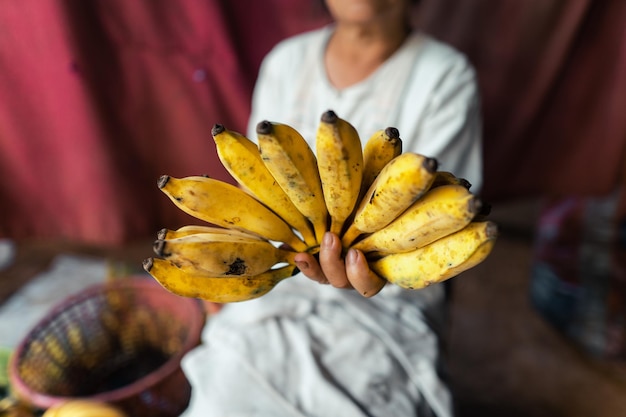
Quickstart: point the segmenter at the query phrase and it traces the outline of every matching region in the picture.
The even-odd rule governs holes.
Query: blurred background
[[[619,0],[423,0],[413,20],[423,30],[463,51],[477,69],[484,116],[484,185],[481,196],[492,205],[492,217],[500,225],[502,237],[491,258],[454,282],[450,354],[451,379],[461,416],[626,416],[626,379],[622,364],[626,354],[626,206],[623,194],[626,181],[626,2]],[[151,243],[159,229],[194,223],[159,191],[155,183],[161,174],[180,176],[204,174],[231,181],[218,160],[209,130],[216,122],[245,133],[252,90],[261,58],[282,38],[324,25],[329,21],[319,0],[154,0],[141,2],[118,0],[0,0],[0,235],[9,257],[0,274],[0,305],[46,268],[58,254],[77,253],[106,259],[109,264],[138,270],[142,259],[151,255]],[[546,287],[546,269],[570,286]]]

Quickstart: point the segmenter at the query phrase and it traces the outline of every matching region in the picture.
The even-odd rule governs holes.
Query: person
[[[404,290],[391,284],[382,286],[376,295],[368,299],[355,290],[373,279],[362,252],[351,250],[342,258],[339,237],[327,232],[320,247],[319,260],[306,253],[298,254],[296,261],[301,274],[280,283],[271,292],[255,300],[225,305],[218,313],[210,317],[203,334],[203,344],[185,356],[182,366],[192,387],[192,396],[185,417],[234,415],[291,416],[452,416],[454,408],[443,362],[446,298],[443,284],[416,291]],[[355,126],[362,139],[380,128],[397,127],[405,150],[437,158],[440,167],[472,182],[472,192],[478,193],[482,182],[481,123],[479,95],[474,68],[460,52],[411,26],[412,0],[325,0],[333,22],[324,27],[283,40],[263,60],[253,94],[248,136],[254,141],[257,122],[268,120],[289,124],[302,133],[313,149],[320,116],[329,109]]]

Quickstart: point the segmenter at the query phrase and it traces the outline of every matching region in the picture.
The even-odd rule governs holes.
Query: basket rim
[[[24,353],[35,331],[45,326],[65,310],[67,306],[86,299],[103,291],[118,288],[132,288],[142,291],[164,291],[176,296],[145,275],[133,275],[118,280],[95,284],[67,297],[52,307],[45,316],[30,329],[19,343],[9,362],[9,373],[10,383],[18,397],[37,407],[46,409],[74,398],[87,398],[107,402],[118,402],[135,396],[160,382],[180,369],[180,364],[183,356],[196,346],[200,341],[202,331],[207,315],[198,299],[181,297],[181,303],[186,303],[192,310],[196,310],[198,314],[193,314],[189,319],[189,333],[179,352],[169,357],[165,363],[149,373],[127,385],[108,391],[84,397],[70,397],[49,395],[38,392],[29,387],[19,375],[18,365],[19,359]]]

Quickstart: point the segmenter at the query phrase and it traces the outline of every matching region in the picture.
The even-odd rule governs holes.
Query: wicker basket
[[[28,333],[16,350],[9,368],[11,384],[17,397],[37,409],[43,410],[72,398],[83,398],[103,401],[118,406],[131,416],[178,416],[188,405],[191,388],[180,367],[182,356],[198,344],[205,317],[203,305],[196,300],[183,298],[170,293],[148,278],[136,277],[94,286],[70,297],[56,307]]]

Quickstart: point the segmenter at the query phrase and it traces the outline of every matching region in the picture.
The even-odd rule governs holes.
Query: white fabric
[[[6,269],[11,266],[13,262],[16,255],[16,246],[15,242],[9,239],[0,239],[0,271]]]
[[[218,315],[211,317],[203,335],[203,344],[185,357],[183,367],[192,385],[192,400],[184,416],[356,416],[430,416],[447,417],[453,414],[450,393],[438,374],[440,333],[445,317],[443,286],[438,285],[419,291],[408,291],[389,285],[373,298],[367,300],[355,292],[318,284],[300,274],[281,283],[270,293],[256,300],[227,305]],[[400,131],[404,151],[413,151],[438,158],[441,167],[469,179],[475,192],[481,185],[481,148],[478,100],[473,70],[461,54],[421,33],[413,33],[404,46],[370,77],[357,85],[338,91],[329,84],[322,63],[323,50],[332,31],[330,26],[283,41],[264,60],[256,85],[248,135],[253,140],[256,123],[265,120],[287,123],[299,130],[314,149],[314,136],[321,114],[329,108],[353,124],[364,139],[378,129],[394,126]]]
[[[438,353],[436,336],[427,324],[423,311],[415,305],[421,301],[404,291],[393,297],[386,293],[370,299],[363,298],[358,293],[320,285],[302,276],[297,276],[279,284],[271,293],[259,299],[225,306],[219,314],[210,318],[203,335],[204,345],[188,354],[183,361],[183,367],[192,386],[192,401],[184,417],[207,416],[320,416],[339,415],[347,417],[382,416],[450,416],[450,396],[437,374],[435,367]],[[437,298],[438,291],[424,291]]]

